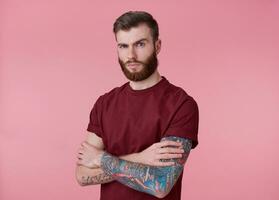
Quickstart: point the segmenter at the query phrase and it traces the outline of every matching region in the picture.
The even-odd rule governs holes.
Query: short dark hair
[[[128,11],[117,18],[113,25],[113,31],[115,35],[120,30],[129,30],[130,28],[138,26],[140,24],[144,23],[151,29],[152,39],[153,37],[153,42],[157,41],[157,40],[159,36],[159,30],[157,22],[153,17],[152,15],[144,11]]]

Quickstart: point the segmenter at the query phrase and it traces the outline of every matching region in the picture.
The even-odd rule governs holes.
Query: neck
[[[146,89],[150,87],[151,87],[159,82],[162,78],[158,71],[156,69],[155,71],[151,76],[144,80],[140,81],[130,81],[130,85],[133,90],[139,90]]]

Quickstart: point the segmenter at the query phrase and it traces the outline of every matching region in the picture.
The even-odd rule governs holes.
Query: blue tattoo
[[[112,176],[113,178],[121,183],[138,191],[147,193],[161,198],[167,195],[180,176],[191,149],[192,144],[191,140],[185,139],[178,137],[171,136],[169,137],[164,137],[161,141],[167,140],[183,142],[182,143],[184,151],[182,158],[176,159],[169,159],[164,161],[172,161],[176,164],[172,166],[167,166],[161,167],[151,166],[133,162],[127,161],[114,156],[106,152],[103,155],[101,161],[101,167],[104,171],[106,173]]]

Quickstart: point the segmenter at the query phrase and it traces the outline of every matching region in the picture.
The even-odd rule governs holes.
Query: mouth
[[[140,65],[140,63],[128,63],[128,66],[135,66]]]
[[[132,70],[136,70],[140,65],[140,63],[128,63],[127,66],[129,68]]]

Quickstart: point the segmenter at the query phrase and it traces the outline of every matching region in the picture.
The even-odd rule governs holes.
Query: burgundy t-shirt
[[[176,136],[190,139],[194,142],[192,148],[196,147],[198,143],[198,119],[199,121],[198,107],[196,101],[181,88],[172,84],[162,75],[162,79],[156,84],[146,89],[140,90],[133,90],[128,82],[120,87],[117,87],[99,97],[95,103],[90,113],[90,121],[87,130],[94,133],[103,139],[106,151],[116,156],[120,156],[138,152],[140,152],[155,143],[160,141],[160,139],[166,136]],[[101,185],[101,200],[157,200],[158,198],[148,194],[134,190],[116,181]],[[179,200],[181,195],[181,184],[183,173],[181,175],[169,194],[163,199],[170,200]]]

